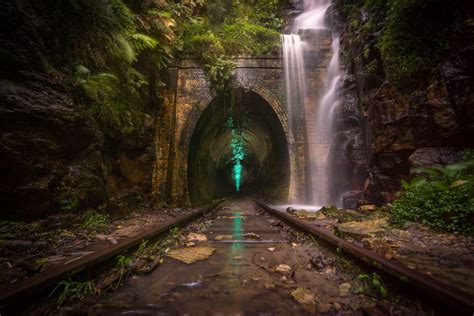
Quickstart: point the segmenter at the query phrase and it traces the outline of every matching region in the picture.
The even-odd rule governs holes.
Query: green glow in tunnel
[[[232,175],[235,182],[235,188],[238,193],[240,191],[242,171],[243,171],[243,167],[241,162],[243,161],[246,155],[244,145],[244,140],[242,136],[242,131],[235,127],[232,117],[229,117],[227,123],[227,127],[231,130],[232,138],[231,142],[232,154],[231,160],[233,165],[233,173]]]

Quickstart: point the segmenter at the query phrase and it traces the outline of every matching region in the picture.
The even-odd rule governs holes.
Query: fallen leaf
[[[231,240],[233,239],[232,235],[218,235],[213,239],[217,241],[227,240]]]
[[[188,248],[183,248],[172,250],[167,254],[168,256],[186,263],[189,264],[193,263],[197,261],[204,260],[210,257],[216,249],[209,247],[190,247]]]
[[[306,289],[300,287],[295,290],[291,293],[292,297],[301,304],[303,305],[304,309],[310,313],[315,314],[316,312],[316,306],[315,297],[314,293]]]
[[[197,233],[189,233],[187,237],[187,240],[190,241],[206,241],[207,239],[206,235]]]
[[[291,271],[291,267],[289,265],[285,264],[281,264],[276,267],[275,266],[275,271],[283,274],[289,274]]]
[[[451,188],[455,188],[460,186],[468,182],[469,181],[461,180],[457,180],[453,182],[449,187]]]
[[[376,210],[376,206],[372,204],[368,204],[370,205],[363,205],[359,206],[359,210],[364,211],[374,211]]]

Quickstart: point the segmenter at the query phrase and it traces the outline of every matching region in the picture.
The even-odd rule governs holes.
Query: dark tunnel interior
[[[236,195],[243,195],[263,198],[269,201],[278,201],[287,199],[290,177],[290,169],[288,148],[285,133],[277,116],[265,99],[255,92],[240,88],[233,91],[233,96],[218,96],[208,106],[202,114],[192,135],[188,159],[188,186],[191,203],[195,205],[202,204],[217,198]],[[239,192],[237,192],[233,175],[233,152],[231,144],[233,136],[231,129],[228,124],[229,117],[243,124],[239,124],[245,153],[245,157],[242,161],[241,186]]]

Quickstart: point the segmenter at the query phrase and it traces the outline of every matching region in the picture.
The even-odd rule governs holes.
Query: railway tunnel
[[[290,164],[287,138],[279,118],[270,105],[262,96],[253,91],[242,88],[238,88],[226,96],[218,96],[213,99],[202,113],[192,135],[188,156],[188,187],[191,204],[198,205],[220,197],[236,195],[243,195],[264,198],[268,200],[276,200],[287,197],[290,184]],[[235,137],[240,137],[242,142],[243,158],[240,162],[241,168],[238,181],[235,172],[235,149],[233,145],[236,141]]]

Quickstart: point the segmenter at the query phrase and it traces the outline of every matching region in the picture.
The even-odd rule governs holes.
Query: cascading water
[[[331,2],[327,0],[304,0],[304,12],[295,19],[292,29],[293,34],[282,36],[284,68],[285,72],[286,104],[290,121],[290,128],[298,106],[304,112],[307,128],[306,132],[309,146],[308,166],[310,166],[312,189],[312,202],[318,205],[339,204],[336,198],[330,196],[331,163],[328,159],[331,140],[335,134],[335,109],[337,105],[337,88],[341,73],[339,59],[339,37],[333,37],[332,44],[332,56],[327,71],[325,86],[321,92],[321,96],[316,105],[316,112],[308,113],[305,104],[308,99],[307,77],[305,71],[305,43],[298,34],[301,30],[328,30],[326,23],[326,14]]]
[[[314,136],[316,140],[315,156],[313,161],[312,176],[313,186],[317,188],[313,194],[313,199],[318,205],[335,204],[339,204],[339,198],[330,196],[330,182],[332,166],[329,158],[330,150],[330,144],[333,136],[336,132],[335,127],[335,110],[338,104],[337,99],[337,88],[341,74],[339,60],[339,37],[334,37],[332,43],[332,56],[327,70],[326,83],[326,88],[323,95],[318,104],[316,116],[316,131]]]
[[[289,35],[281,35],[283,51],[283,58],[285,73],[285,81],[286,103],[290,126],[291,129],[292,123],[295,119],[294,114],[295,114],[292,108],[295,105],[300,105],[304,103],[306,98],[306,80],[304,60],[304,44],[301,40],[300,36],[296,34]]]

